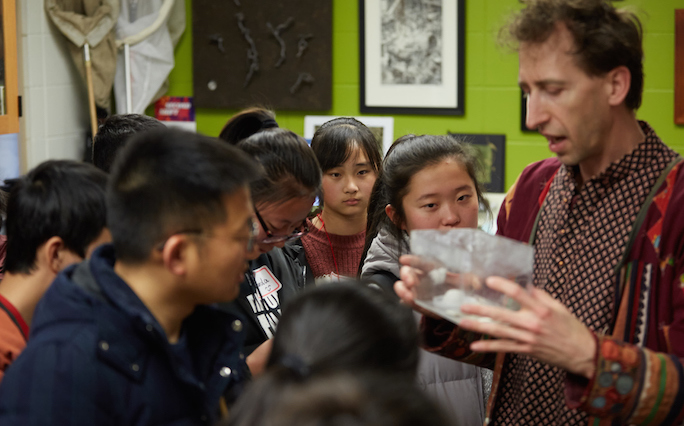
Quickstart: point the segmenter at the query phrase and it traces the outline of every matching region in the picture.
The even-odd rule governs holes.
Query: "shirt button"
[[[243,326],[241,321],[239,320],[235,320],[232,324],[232,328],[235,332],[239,332],[242,331]]]
[[[562,266],[560,267],[564,266],[564,262],[562,260],[558,262],[559,266]]]
[[[219,373],[223,378],[230,376],[231,372],[232,372],[230,368],[228,367],[222,367]]]
[[[108,342],[104,341],[101,341],[99,345],[102,350],[104,351],[108,351],[109,347],[109,346]]]
[[[154,328],[152,324],[148,324],[146,325],[146,329],[148,332],[152,332]]]
[[[565,203],[569,202],[568,201],[567,197],[563,197],[563,202]]]
[[[131,367],[132,370],[136,372],[139,371],[140,368],[138,364],[132,364]]]
[[[206,422],[208,419],[206,415],[202,415],[200,418],[200,419],[202,422]]]

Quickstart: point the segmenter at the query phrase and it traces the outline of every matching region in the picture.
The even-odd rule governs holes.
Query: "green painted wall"
[[[550,156],[545,139],[534,133],[524,133],[519,130],[519,90],[517,86],[517,56],[496,45],[496,33],[510,11],[520,7],[518,0],[466,0],[466,34],[465,115],[461,117],[396,115],[394,132],[395,138],[408,133],[424,133],[443,134],[447,132],[507,134],[506,183],[507,189],[527,164]],[[626,0],[618,4],[638,7],[644,24],[645,78],[644,100],[637,116],[651,123],[663,140],[679,152],[684,154],[684,126],[674,125],[674,9],[684,8],[684,0]],[[330,111],[312,113],[319,115],[359,115],[359,93],[358,0],[333,0],[333,106]],[[169,96],[192,96],[192,55],[191,0],[186,0],[188,27],[176,50],[176,68],[171,72]],[[196,116],[199,132],[216,136],[235,110],[198,109]],[[304,112],[277,112],[280,125],[303,135]]]

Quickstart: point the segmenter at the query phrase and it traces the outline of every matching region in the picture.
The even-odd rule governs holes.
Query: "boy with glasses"
[[[235,299],[247,265],[247,255],[255,241],[256,233],[248,177],[259,173],[254,163],[240,150],[206,137],[177,130],[168,129],[137,135],[124,149],[115,163],[107,193],[108,223],[114,245],[101,246],[90,259],[61,273],[36,309],[32,336],[22,356],[12,365],[0,388],[0,425],[214,424],[222,401],[232,402],[248,374],[242,353],[243,323],[236,317],[210,305]]]

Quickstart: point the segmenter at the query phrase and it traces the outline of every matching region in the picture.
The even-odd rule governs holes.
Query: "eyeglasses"
[[[254,248],[259,232],[259,227],[257,223],[250,217],[249,224],[249,237],[247,241],[246,250],[247,252],[251,252]],[[156,246],[156,250],[162,251],[166,243],[171,236],[181,234],[194,234],[202,236],[211,237],[208,235],[206,235],[202,229],[188,229],[175,232],[160,244]]]
[[[307,226],[305,221],[299,227],[295,228],[291,234],[287,235],[274,235],[268,228],[263,219],[260,215],[257,209],[255,207],[255,213],[257,218],[259,222],[266,233],[267,237],[261,240],[261,243],[268,244],[283,242],[287,242],[292,241],[310,232]]]

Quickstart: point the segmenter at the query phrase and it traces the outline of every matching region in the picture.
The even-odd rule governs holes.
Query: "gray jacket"
[[[453,424],[458,426],[483,425],[485,417],[485,405],[491,385],[492,371],[446,358],[421,349],[417,377],[417,384],[442,407],[446,414],[450,416]],[[390,281],[398,279],[400,266],[399,261],[400,247],[396,240],[384,227],[372,242],[364,261],[361,277],[378,281],[385,290],[391,290]],[[419,321],[420,315],[416,313],[416,320]]]

